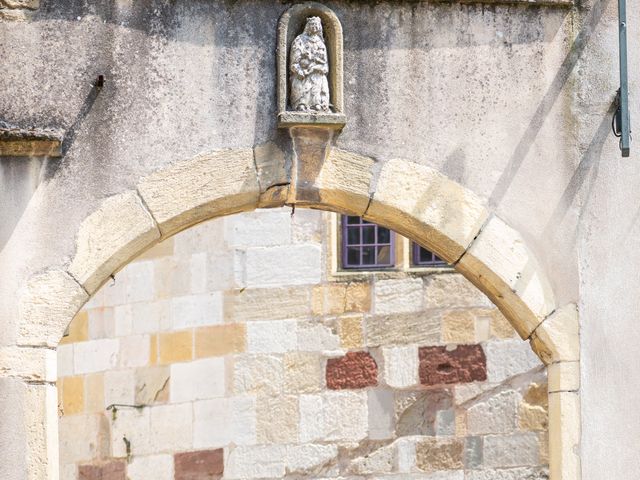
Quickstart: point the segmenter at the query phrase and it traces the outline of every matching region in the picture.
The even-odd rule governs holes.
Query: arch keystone
[[[393,159],[384,164],[379,176],[370,206],[365,215],[365,219],[381,224],[417,241],[423,246],[434,252],[441,258],[450,263],[455,263],[471,243],[488,216],[487,211],[479,198],[473,193],[431,168],[401,159]]]
[[[494,214],[489,220],[476,239],[459,261],[455,268],[486,294],[510,321],[522,339],[528,339],[537,326],[556,308],[554,294],[534,255],[528,248],[519,233],[508,225]]]
[[[216,217],[254,209],[258,206],[260,191],[252,148],[234,150],[225,150],[201,155],[193,159],[181,162],[148,176],[138,184],[138,191],[158,224],[163,237],[169,236],[200,222]]]
[[[160,233],[155,222],[143,205],[139,196],[135,192],[131,191],[108,198],[102,203],[98,209],[83,221],[76,236],[77,251],[68,271],[85,289],[90,294],[94,293],[108,276],[127,263],[142,250],[160,238]]]

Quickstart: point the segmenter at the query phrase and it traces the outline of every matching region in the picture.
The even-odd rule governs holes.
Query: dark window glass
[[[414,266],[433,266],[438,267],[447,266],[447,263],[432,252],[426,249],[415,243],[412,243],[412,258]]]
[[[344,269],[385,268],[394,267],[394,236],[390,230],[354,216],[342,216],[342,265]]]

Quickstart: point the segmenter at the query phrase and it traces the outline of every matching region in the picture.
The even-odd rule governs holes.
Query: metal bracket
[[[618,0],[619,18],[619,56],[620,78],[620,87],[617,98],[617,109],[614,117],[613,126],[615,135],[620,138],[620,148],[622,153],[622,157],[630,157],[630,151],[631,134],[630,125],[629,100],[628,75],[627,41],[626,0]]]

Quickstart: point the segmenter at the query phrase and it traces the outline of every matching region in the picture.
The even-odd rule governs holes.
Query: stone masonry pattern
[[[161,480],[320,479],[541,480],[547,478],[547,398],[545,368],[495,307],[464,278],[450,270],[413,269],[401,264],[393,271],[369,273],[334,272],[331,227],[334,215],[314,211],[281,209],[237,215],[199,225],[161,243],[127,266],[96,294],[73,321],[58,348],[61,476],[63,480]],[[408,248],[398,236],[398,248]]]

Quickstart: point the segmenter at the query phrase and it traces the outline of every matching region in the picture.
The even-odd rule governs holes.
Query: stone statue
[[[327,51],[323,38],[321,18],[317,17],[308,17],[303,33],[297,36],[292,44],[290,52],[290,76],[291,80],[290,97],[290,104],[293,110],[300,111],[309,111],[330,112],[330,96],[327,75],[329,71]]]

